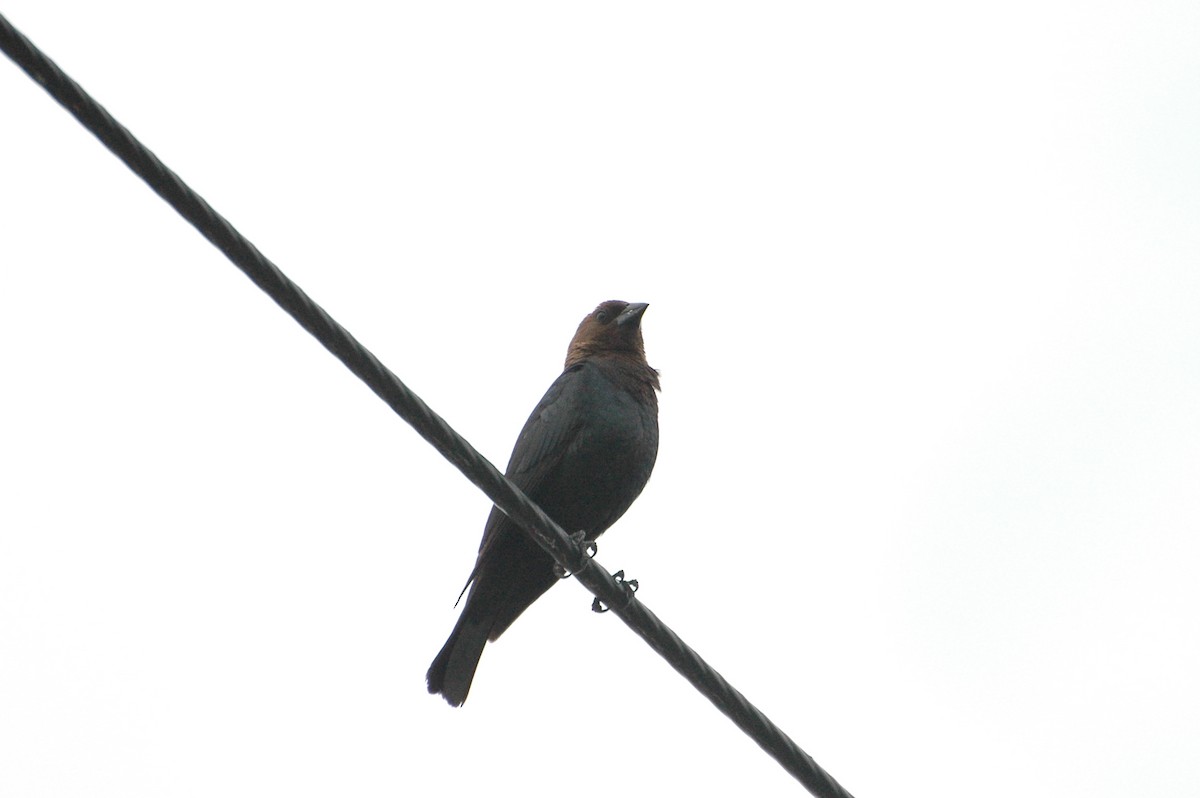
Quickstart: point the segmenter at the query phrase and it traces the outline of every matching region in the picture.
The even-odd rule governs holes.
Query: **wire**
[[[330,316],[65,73],[0,15],[0,47],[10,58],[276,302],[492,500],[622,620],[813,794],[821,798],[851,798],[850,794],[634,596],[631,588],[616,579],[588,556],[579,539],[570,537],[350,334]]]

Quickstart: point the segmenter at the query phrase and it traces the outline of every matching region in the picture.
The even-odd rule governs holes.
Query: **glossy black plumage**
[[[658,374],[646,362],[639,323],[647,305],[609,300],[583,319],[569,346],[565,369],[535,408],[518,437],[505,474],[567,532],[584,531],[588,540],[594,540],[624,513],[640,493],[652,471],[658,448],[657,400]],[[495,507],[487,521],[465,605],[456,626],[427,673],[428,688],[456,706],[464,703],[486,641],[496,639],[522,612],[557,581],[552,558]]]

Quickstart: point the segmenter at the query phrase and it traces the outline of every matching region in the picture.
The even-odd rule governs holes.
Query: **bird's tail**
[[[472,618],[469,597],[468,604],[445,644],[432,663],[427,674],[428,691],[433,694],[441,694],[451,706],[460,706],[465,702],[492,624],[489,619]]]

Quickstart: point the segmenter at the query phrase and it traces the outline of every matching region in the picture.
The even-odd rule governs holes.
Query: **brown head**
[[[643,364],[645,360],[643,340],[640,325],[642,315],[649,306],[645,303],[628,303],[617,300],[610,300],[602,303],[582,320],[569,346],[565,366],[569,368],[587,358],[603,355],[624,355]]]

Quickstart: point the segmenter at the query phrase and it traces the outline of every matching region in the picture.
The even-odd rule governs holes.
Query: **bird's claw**
[[[625,575],[622,569],[611,575],[624,590],[626,595],[625,606],[637,591],[639,586],[638,580],[634,579],[630,580],[625,580]],[[603,613],[610,610],[599,597],[593,599],[592,607],[592,611],[598,613]]]
[[[565,569],[556,562],[553,568],[556,577],[560,579],[569,578],[582,569],[586,564],[586,560],[594,558],[598,552],[598,547],[595,541],[586,540],[586,531],[580,530],[569,534],[569,539],[579,548],[580,557],[575,568],[569,571]]]

